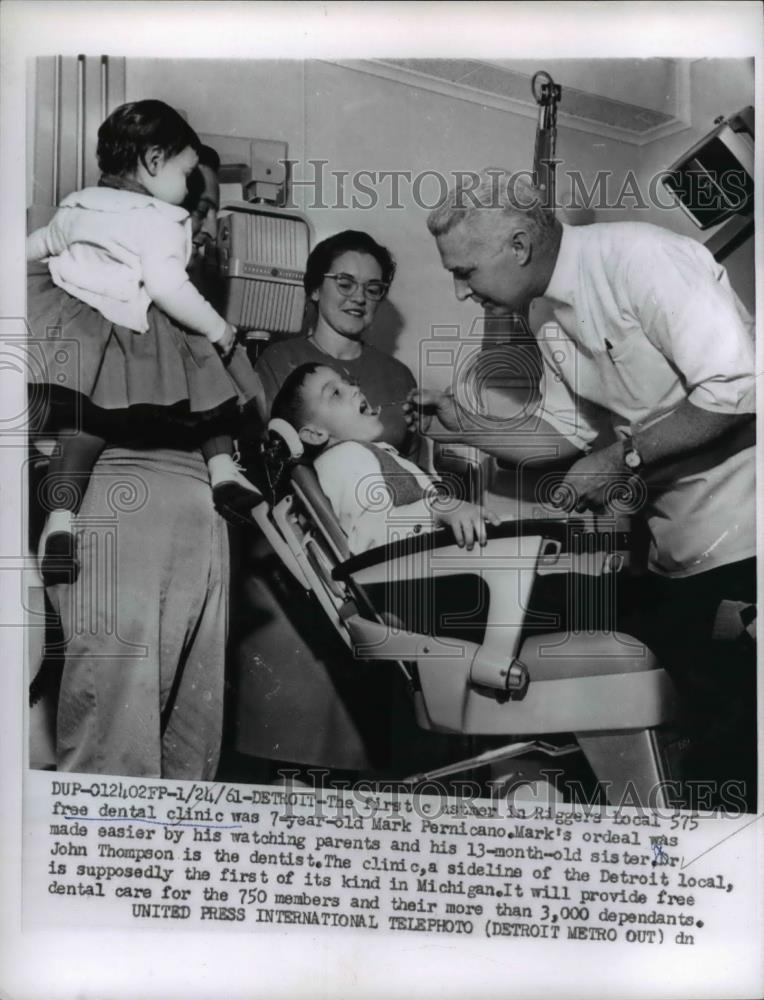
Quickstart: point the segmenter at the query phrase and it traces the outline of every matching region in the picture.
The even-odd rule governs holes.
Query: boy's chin
[[[370,443],[381,440],[384,435],[385,430],[384,425],[377,420],[373,426],[370,421],[369,426],[360,427],[356,440]]]

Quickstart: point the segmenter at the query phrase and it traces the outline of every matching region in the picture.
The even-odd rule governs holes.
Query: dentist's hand
[[[456,403],[451,393],[429,389],[414,389],[409,394],[407,400],[403,405],[404,414],[410,428],[426,432],[433,416],[437,416],[441,424],[449,431],[456,431],[461,429]]]
[[[581,513],[588,509],[596,513],[637,511],[643,505],[646,495],[644,486],[638,476],[630,475],[624,467],[622,458],[623,450],[621,443],[617,443],[592,452],[574,463],[567,472],[560,486],[560,509]]]

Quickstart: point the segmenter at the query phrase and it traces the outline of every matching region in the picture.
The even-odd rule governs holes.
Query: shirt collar
[[[567,304],[572,304],[575,290],[578,259],[580,248],[580,236],[576,228],[562,223],[562,236],[553,273],[543,297]]]
[[[399,454],[398,450],[393,446],[381,440],[373,442],[374,446],[380,449],[389,453],[394,456],[398,456]]]

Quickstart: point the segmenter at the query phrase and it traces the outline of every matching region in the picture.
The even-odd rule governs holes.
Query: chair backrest
[[[293,469],[291,478],[293,490],[312,518],[314,525],[322,534],[338,562],[348,559],[351,555],[345,534],[340,527],[330,503],[320,487],[315,471],[310,466],[298,465]]]
[[[296,465],[292,470],[289,493],[273,509],[273,521],[278,528],[298,569],[301,580],[308,585],[337,632],[350,649],[355,651],[355,640],[348,622],[360,614],[366,618],[388,626],[389,620],[379,613],[365,593],[364,588],[352,582],[337,580],[333,571],[351,557],[346,537],[339,524],[329,501],[321,489],[315,472],[310,466]],[[395,660],[410,688],[414,682],[414,675],[411,667],[397,657],[386,657]]]

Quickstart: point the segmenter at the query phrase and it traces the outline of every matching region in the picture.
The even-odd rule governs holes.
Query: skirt
[[[84,412],[92,423],[124,428],[149,427],[156,422],[192,428],[210,424],[219,434],[225,425],[233,431],[240,407],[254,398],[258,382],[244,349],[239,346],[225,363],[205,336],[185,331],[153,304],[148,311],[148,332],[138,333],[116,324],[102,316],[100,312],[56,286],[47,273],[28,276],[29,388],[48,397],[47,426],[79,424]]]

